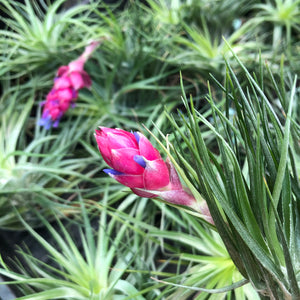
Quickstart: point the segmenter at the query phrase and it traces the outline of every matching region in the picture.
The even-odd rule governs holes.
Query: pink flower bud
[[[71,87],[72,85],[70,78],[65,76],[66,77],[57,77],[54,81],[54,89],[56,90],[65,89]]]
[[[61,89],[57,90],[56,95],[57,93],[57,100],[58,98],[60,103],[65,102],[72,102],[70,101],[74,100],[74,94],[72,89],[70,88],[64,88],[66,89]]]
[[[59,107],[56,107],[52,109],[51,108],[50,115],[52,119],[56,119],[58,118],[60,114],[60,110]]]
[[[62,77],[67,75],[69,71],[69,67],[67,66],[63,66],[59,67],[59,68],[57,72],[57,77]]]
[[[90,76],[84,71],[80,72],[74,71],[69,74],[69,77],[71,81],[72,85],[75,90],[77,90],[81,89],[85,87],[89,88],[90,87],[92,82],[91,81]]]
[[[68,110],[70,106],[70,102],[66,101],[60,101],[59,106],[61,112],[63,113]]]
[[[95,135],[99,150],[107,164],[114,169],[112,170],[105,170],[105,172],[122,184],[131,188],[138,188],[150,190],[163,188],[169,184],[169,171],[164,161],[162,160],[158,150],[154,148],[147,138],[140,133],[132,133],[119,129],[113,129],[102,127],[98,131],[97,129]]]
[[[159,197],[168,202],[177,205],[181,205],[189,207],[202,214],[203,218],[209,223],[214,224],[205,201],[198,202],[188,188],[182,186],[180,179],[176,170],[172,163],[168,159],[165,163],[159,153],[145,136],[138,132],[132,133],[119,129],[113,129],[100,126],[100,130],[96,130],[95,136],[100,153],[105,161],[112,169],[104,169],[104,172],[122,184],[130,188],[136,194],[142,197],[152,198]]]
[[[197,210],[198,204],[196,200],[188,189],[183,187],[181,183],[177,172],[175,168],[171,163],[168,158],[165,165],[168,169],[169,175],[169,183],[164,189],[159,189],[151,188],[151,190],[155,190],[155,194],[164,200],[170,203],[180,205],[188,206],[196,210]],[[143,195],[147,189],[141,190],[140,187],[132,190],[137,194],[141,196],[147,197]]]
[[[143,176],[144,178],[144,188],[147,190],[159,190],[159,189],[168,185],[170,181],[169,176],[169,172],[167,167],[165,163],[162,159],[157,159],[153,160],[146,160],[146,165]]]
[[[42,102],[43,110],[42,116],[38,123],[48,129],[52,126],[57,127],[60,119],[70,106],[73,107],[75,106],[75,101],[78,96],[78,90],[79,90],[85,87],[88,88],[91,86],[92,82],[90,77],[86,71],[84,71],[84,65],[87,60],[100,42],[92,41],[85,49],[85,50],[81,56],[75,60],[69,63],[68,66],[62,66],[58,69],[57,73],[57,77],[54,79],[54,83],[53,87],[46,97],[46,101]],[[56,103],[54,108],[53,103]]]

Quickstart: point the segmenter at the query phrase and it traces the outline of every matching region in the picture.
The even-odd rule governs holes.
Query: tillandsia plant
[[[39,125],[44,126],[47,130],[52,126],[57,127],[61,118],[68,109],[75,106],[75,100],[77,99],[79,90],[85,87],[89,88],[91,86],[92,82],[90,77],[86,71],[84,71],[84,65],[95,49],[99,45],[100,41],[92,41],[85,49],[83,53],[79,57],[79,58],[71,62],[66,66],[61,66],[58,70],[54,82],[54,86],[48,94],[45,101],[40,104],[43,106],[43,112],[40,120],[39,121]]]
[[[291,109],[297,105],[296,78],[289,84],[285,82],[283,69],[279,86],[267,65],[268,78],[273,84],[273,91],[264,91],[264,71],[261,61],[258,75],[252,76],[234,53],[232,53],[248,81],[242,83],[247,86],[246,92],[228,63],[226,79],[224,86],[213,78],[218,87],[224,92],[224,99],[216,104],[209,87],[207,101],[211,108],[211,115],[208,119],[194,108],[192,100],[187,100],[182,83],[183,101],[188,116],[179,113],[182,117],[181,125],[169,115],[169,119],[174,127],[174,144],[170,143],[171,137],[165,137],[169,147],[164,147],[160,139],[155,138],[168,155],[168,161],[164,162],[158,152],[142,134],[101,127],[96,133],[96,139],[103,158],[114,169],[106,171],[109,175],[121,183],[131,188],[135,194],[145,197],[160,197],[167,202],[189,207],[210,218],[220,235],[233,262],[244,279],[239,282],[238,286],[250,282],[261,298],[281,300],[300,299],[300,262],[299,197],[300,193],[299,176],[297,172],[299,165],[299,126]],[[210,149],[206,144],[202,131],[208,127],[216,142],[214,148]],[[206,207],[207,213],[199,206],[197,199],[204,199]],[[180,183],[175,189],[173,183],[179,181],[178,173],[189,190]],[[220,290],[225,291],[236,288],[237,283]],[[268,99],[267,95],[272,95],[272,102]],[[190,288],[181,284],[180,288]]]
[[[250,283],[245,284],[245,280],[236,267],[230,257],[219,235],[215,229],[208,228],[205,224],[201,224],[196,217],[181,210],[173,210],[173,212],[168,211],[168,219],[163,222],[171,222],[177,224],[171,230],[166,229],[162,226],[149,231],[148,235],[163,239],[164,243],[168,241],[173,241],[179,249],[172,254],[169,264],[177,266],[175,274],[165,276],[163,280],[157,278],[162,278],[162,276],[154,277],[158,282],[167,284],[164,288],[164,294],[167,300],[179,299],[182,300],[192,299],[197,300],[215,300],[219,299],[258,300],[259,296]],[[168,208],[165,204],[156,202],[162,211]]]
[[[106,163],[113,168],[103,170],[108,174],[122,184],[130,188],[136,194],[142,197],[152,198],[159,197],[169,203],[189,207],[203,215],[207,222],[213,223],[205,201],[201,201],[197,200],[189,189],[181,184],[180,179],[176,170],[170,160],[164,161],[159,152],[141,132],[128,132],[121,129],[115,129],[100,127],[100,130],[97,130],[95,135],[99,150]]]
[[[81,208],[81,219],[76,219],[70,222],[58,218],[57,212],[53,215],[57,218],[57,224],[50,224],[48,220],[39,215],[40,222],[47,228],[49,233],[46,239],[23,220],[24,225],[44,251],[45,255],[41,258],[34,257],[28,250],[18,249],[20,260],[14,260],[14,271],[10,269],[0,256],[0,274],[11,280],[5,284],[13,284],[18,288],[19,300],[38,300],[68,299],[83,300],[104,300],[130,299],[143,300],[148,299],[139,294],[138,289],[142,289],[144,282],[137,272],[127,272],[134,264],[138,269],[140,261],[135,255],[135,251],[139,251],[140,245],[136,244],[136,239],[133,232],[129,227],[128,221],[109,214],[108,207],[108,193],[106,192],[103,199],[98,225],[93,221],[92,212],[89,216],[87,208],[83,204],[83,198],[78,204]],[[132,194],[124,198],[118,209],[121,211],[126,209],[132,203]],[[128,216],[135,214],[133,209]],[[91,207],[95,210],[95,202]],[[144,292],[151,292],[151,288]],[[0,281],[0,285],[5,283]]]
[[[77,192],[80,183],[93,181],[93,174],[97,173],[96,169],[88,171],[88,166],[93,163],[94,159],[81,151],[81,158],[77,157],[76,150],[89,126],[89,120],[85,118],[84,125],[81,118],[67,120],[64,127],[57,134],[47,134],[46,130],[38,125],[35,121],[40,115],[40,111],[33,119],[31,115],[34,107],[35,84],[40,80],[32,78],[31,84],[18,86],[17,89],[10,87],[3,88],[3,94],[0,100],[0,147],[0,229],[25,229],[18,217],[17,212],[32,226],[40,226],[39,221],[34,213],[35,209],[45,217],[51,215],[51,211],[56,209],[70,214],[74,209],[70,207],[70,201]]]
[[[96,39],[103,35],[103,28],[90,16],[94,11],[96,2],[90,3],[83,2],[68,9],[66,5],[68,1],[64,0],[45,1],[43,0],[26,0],[22,1],[12,0],[2,0],[0,8],[1,12],[0,20],[2,25],[0,31],[1,36],[0,41],[1,56],[0,59],[0,76],[8,79],[13,78],[31,79],[28,75],[49,73],[60,62],[68,57],[68,53],[84,46],[86,40]]]
[[[297,167],[299,160],[299,128],[296,117],[298,102],[296,91],[297,78],[290,85],[286,85],[283,69],[281,75],[281,81],[278,85],[267,65],[268,79],[273,83],[272,101],[269,100],[264,91],[264,79],[262,62],[258,75],[252,76],[237,57],[235,57],[248,80],[242,84],[248,86],[244,89],[228,63],[225,87],[218,83],[219,87],[225,92],[222,104],[216,104],[210,90],[207,100],[212,110],[211,119],[207,119],[193,107],[193,100],[189,101],[183,91],[183,100],[187,113],[187,117],[181,114],[183,130],[175,119],[170,117],[171,122],[176,130],[175,134],[177,142],[171,149],[175,152],[182,166],[190,175],[190,179],[206,201],[216,227],[234,263],[242,275],[249,280],[263,299],[300,299],[300,247],[299,212],[300,188]],[[202,132],[203,128],[209,128],[216,139],[215,147],[211,149],[206,145]],[[234,117],[230,116],[230,108],[234,110]],[[277,106],[273,105],[275,97],[277,101]],[[192,165],[187,162],[193,160]],[[294,114],[292,108],[296,108]]]

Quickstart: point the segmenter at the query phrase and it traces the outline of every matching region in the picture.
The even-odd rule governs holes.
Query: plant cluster
[[[0,100],[0,233],[20,231],[30,234],[44,252],[43,258],[36,257],[31,249],[18,242],[16,254],[10,257],[0,256],[0,275],[5,277],[3,284],[10,284],[19,299],[157,300],[162,299],[251,299],[300,300],[300,140],[299,71],[300,0],[237,1],[179,0],[110,1],[92,0],[70,5],[68,0],[1,0],[0,81],[2,94]],[[47,234],[41,233],[40,228],[46,229]]]

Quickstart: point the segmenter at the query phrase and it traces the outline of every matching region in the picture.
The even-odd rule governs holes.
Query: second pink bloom
[[[78,90],[90,87],[92,83],[91,79],[87,72],[84,69],[84,65],[87,60],[95,49],[100,43],[95,41],[88,45],[82,55],[77,59],[71,62],[66,66],[61,66],[57,72],[53,87],[47,96],[45,101],[42,102],[43,110],[41,118],[39,121],[39,125],[44,126],[47,130],[52,126],[57,127],[60,120],[66,111],[71,107],[75,107],[75,102],[78,96]]]

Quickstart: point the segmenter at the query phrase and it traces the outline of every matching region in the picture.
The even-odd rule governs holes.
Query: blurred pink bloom
[[[75,106],[75,102],[78,96],[78,90],[84,88],[88,88],[91,86],[92,82],[90,77],[86,71],[84,71],[84,64],[93,52],[100,42],[94,41],[87,46],[81,56],[77,59],[71,62],[66,66],[61,66],[57,72],[53,87],[46,97],[46,100],[41,103],[43,107],[42,117],[39,121],[39,125],[44,126],[47,130],[52,126],[57,127],[61,118],[68,109]]]
[[[100,126],[100,130],[96,130],[95,136],[100,153],[105,161],[112,169],[104,169],[103,171],[122,184],[130,188],[137,195],[148,198],[159,197],[168,202],[173,204],[187,206],[203,214],[205,219],[209,222],[213,224],[207,205],[205,201],[199,204],[187,187],[182,186],[176,169],[168,159],[165,163],[160,154],[145,136],[138,132],[131,133],[120,129],[113,129]]]

